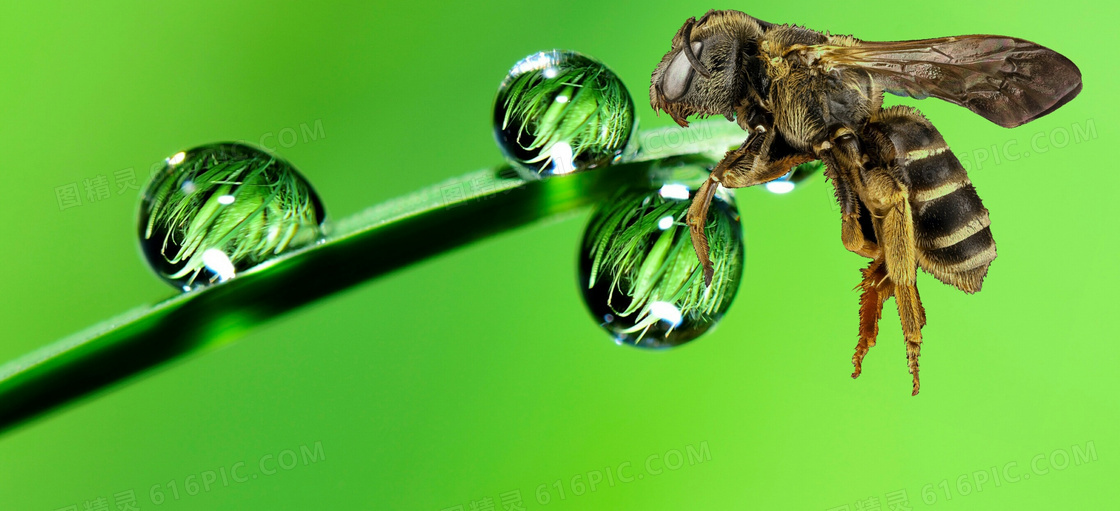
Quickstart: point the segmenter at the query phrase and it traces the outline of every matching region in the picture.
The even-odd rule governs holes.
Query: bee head
[[[771,25],[737,11],[710,11],[698,20],[690,17],[673,38],[671,49],[662,59],[652,75],[650,94],[651,105],[655,111],[666,111],[680,126],[688,126],[687,117],[696,114],[701,116],[722,115],[731,120],[737,106],[750,95],[753,81],[749,75],[751,62],[757,60],[759,39]]]

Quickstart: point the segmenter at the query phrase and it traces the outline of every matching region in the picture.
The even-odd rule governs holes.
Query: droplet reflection
[[[141,248],[149,264],[159,277],[176,287],[188,290],[211,283],[225,281],[250,268],[286,251],[313,243],[323,237],[320,227],[325,215],[322,204],[308,182],[286,161],[252,147],[235,143],[222,143],[199,147],[173,155],[147,185],[142,194],[138,228]]]
[[[593,315],[618,343],[650,348],[661,348],[677,346],[696,338],[714,326],[730,306],[741,281],[745,250],[737,210],[728,191],[720,190],[712,201],[706,228],[716,272],[711,287],[706,287],[684,218],[690,203],[687,185],[671,184],[656,190],[624,190],[600,207],[592,216],[583,239],[580,260],[580,286],[587,304]]]
[[[496,141],[506,157],[525,179],[535,179],[581,171],[606,165],[620,157],[627,148],[636,126],[634,103],[621,80],[602,63],[576,52],[553,50],[532,55],[515,64],[500,86],[494,105],[494,130]]]

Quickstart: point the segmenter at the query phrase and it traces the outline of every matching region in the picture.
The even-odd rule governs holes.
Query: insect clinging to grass
[[[1076,97],[1082,88],[1080,70],[1066,56],[1032,42],[1005,36],[973,35],[893,42],[866,42],[847,35],[829,35],[798,26],[771,24],[737,11],[710,11],[699,19],[689,18],[674,36],[671,49],[652,73],[650,104],[687,128],[689,115],[723,115],[750,133],[743,145],[727,153],[696,193],[686,218],[695,250],[709,282],[713,270],[703,226],[711,198],[719,185],[735,189],[765,183],[783,176],[795,165],[821,159],[841,208],[843,245],[850,251],[871,259],[861,282],[859,338],[853,358],[853,378],[860,376],[862,359],[875,343],[884,300],[893,296],[897,302],[915,396],[919,390],[918,361],[926,317],[916,286],[917,267],[967,293],[978,292],[996,253],[988,214],[963,168],[938,131],[918,110],[903,105],[882,109],[883,92],[915,98],[935,97],[964,107],[1001,126],[1012,128],[1048,114]]]

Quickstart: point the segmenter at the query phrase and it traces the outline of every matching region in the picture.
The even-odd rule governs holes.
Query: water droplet
[[[517,63],[500,85],[494,106],[494,131],[496,139],[505,156],[525,179],[535,179],[581,171],[607,165],[619,158],[627,149],[636,127],[635,109],[631,96],[619,78],[602,63],[576,52],[553,50],[532,55]]]
[[[788,179],[789,174],[787,172],[787,175],[773,181],[767,182],[765,185],[767,190],[776,194],[785,194],[791,192],[795,187],[795,183],[794,183]]]
[[[319,198],[304,177],[286,161],[250,146],[234,143],[218,143],[180,152],[167,159],[164,166],[147,185],[142,194],[139,216],[139,235],[141,248],[150,266],[164,280],[174,286],[187,290],[228,279],[283,252],[317,242],[322,236],[321,225],[326,215]]]
[[[765,188],[772,193],[779,194],[786,194],[796,189],[812,176],[817,174],[823,168],[823,164],[819,160],[802,164],[792,169],[783,176],[765,184]]]
[[[593,213],[581,245],[580,268],[580,287],[591,313],[618,343],[650,348],[674,347],[696,338],[714,326],[730,306],[741,281],[745,250],[738,213],[730,192],[721,189],[712,200],[706,229],[715,272],[711,287],[705,287],[700,265],[693,248],[688,228],[684,223],[692,192],[686,184],[670,183],[657,190],[624,189]]]

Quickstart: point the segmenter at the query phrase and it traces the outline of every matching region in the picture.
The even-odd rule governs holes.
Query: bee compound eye
[[[661,79],[661,90],[668,100],[675,100],[683,97],[688,90],[694,71],[684,51],[681,51],[673,58]],[[703,45],[699,40],[691,43],[693,53],[699,56],[701,50]]]

